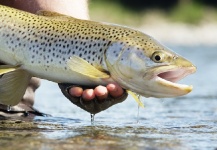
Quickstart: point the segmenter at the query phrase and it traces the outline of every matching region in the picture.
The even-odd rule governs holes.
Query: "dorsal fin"
[[[38,10],[36,14],[40,16],[43,16],[52,18],[62,20],[72,20],[76,18],[73,18],[73,17],[62,14],[55,12],[48,11],[44,10],[40,10],[39,12]]]
[[[50,17],[55,17],[66,16],[66,15],[55,12],[48,11],[44,10],[39,10],[39,12],[38,10],[36,14],[38,15]]]

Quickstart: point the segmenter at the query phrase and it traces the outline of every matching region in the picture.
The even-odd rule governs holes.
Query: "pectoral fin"
[[[130,94],[138,104],[140,107],[144,108],[144,105],[141,101],[137,94],[131,91],[127,90],[128,94]]]
[[[106,73],[99,70],[93,66],[83,59],[77,56],[73,56],[68,60],[67,64],[68,66],[71,70],[81,74],[87,76],[91,78],[108,78],[110,77],[109,74]]]
[[[3,75],[0,79],[0,103],[3,104],[13,106],[19,103],[24,95],[30,79],[31,77],[29,73],[24,70],[20,69],[16,69],[13,71],[11,71]]]

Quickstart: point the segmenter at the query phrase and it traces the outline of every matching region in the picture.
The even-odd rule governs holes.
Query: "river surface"
[[[171,150],[175,149],[192,150],[213,150],[217,149],[217,58],[217,47],[207,47],[203,46],[187,47],[169,45],[169,47],[175,51],[193,62],[197,67],[197,72],[181,81],[181,83],[190,84],[194,86],[194,90],[189,94],[183,97],[167,99],[142,98],[145,108],[138,109],[137,103],[130,97],[122,103],[112,107],[107,110],[95,115],[95,120],[93,125],[91,122],[90,114],[75,106],[62,95],[56,84],[44,80],[41,87],[37,92],[35,107],[41,111],[52,115],[52,117],[37,117],[32,121],[25,121],[13,120],[10,122],[1,122],[6,125],[0,128],[0,149],[35,149],[47,150],[54,149],[118,149],[135,150],[139,149],[156,150],[160,149]]]

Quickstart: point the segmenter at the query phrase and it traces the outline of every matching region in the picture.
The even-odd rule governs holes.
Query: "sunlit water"
[[[125,145],[125,147],[136,147],[136,149],[210,149],[214,150],[217,146],[217,61],[217,47],[205,47],[201,46],[195,47],[188,47],[170,46],[170,48],[193,62],[197,67],[197,72],[180,82],[194,85],[194,90],[186,96],[177,98],[167,99],[141,98],[145,105],[145,109],[139,108],[139,119],[138,116],[138,107],[136,102],[130,97],[122,103],[112,107],[105,111],[95,115],[95,119],[94,126],[91,126],[91,119],[90,114],[75,106],[62,95],[57,85],[47,81],[43,81],[41,86],[37,93],[35,107],[41,111],[52,115],[52,117],[37,117],[34,122],[41,122],[61,125],[64,128],[60,130],[53,130],[48,134],[46,131],[41,133],[48,139],[67,139],[79,136],[87,135],[91,136],[97,132],[108,136],[117,138],[119,145]]]

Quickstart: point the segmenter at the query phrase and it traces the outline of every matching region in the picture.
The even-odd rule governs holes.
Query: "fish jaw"
[[[163,98],[168,97],[166,98],[173,97],[182,96],[187,94],[192,91],[193,87],[192,85],[188,85],[176,83],[185,77],[195,72],[196,71],[196,67],[192,66],[190,67],[186,67],[168,66],[164,66],[166,67],[161,67],[160,71],[156,71],[149,81],[152,86],[152,88],[154,88],[155,93],[153,93],[154,97],[161,98]]]
[[[116,78],[115,76],[114,80],[126,89],[127,89],[145,97],[166,98],[176,97],[185,95],[192,91],[193,87],[192,85],[179,84],[177,82],[188,75],[193,74],[196,70],[195,66],[190,67],[186,67],[168,66],[161,66],[150,70],[148,69],[144,75],[144,73],[138,73],[137,76],[132,77],[131,79],[127,79],[123,77],[122,78],[118,77]],[[118,74],[117,72],[116,70],[116,74]],[[120,73],[119,75],[116,76],[120,76]],[[140,74],[143,74],[143,78],[142,75]]]

